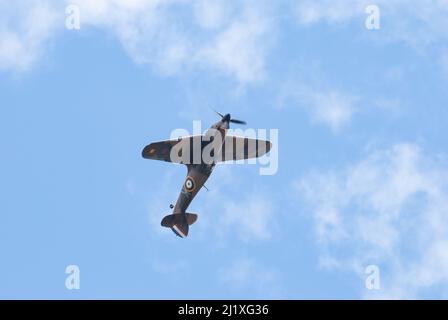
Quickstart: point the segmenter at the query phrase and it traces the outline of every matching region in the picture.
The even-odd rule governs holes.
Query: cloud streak
[[[332,269],[351,269],[364,278],[364,268],[370,264],[377,264],[382,270],[381,291],[362,291],[363,296],[367,298],[419,298],[426,288],[432,288],[442,296],[448,285],[448,236],[445,232],[448,228],[448,169],[444,161],[425,155],[418,146],[411,144],[398,144],[387,150],[374,151],[363,160],[345,169],[323,173],[313,173],[295,183],[294,187],[302,202],[307,208],[314,225],[316,238],[322,251],[322,266]]]

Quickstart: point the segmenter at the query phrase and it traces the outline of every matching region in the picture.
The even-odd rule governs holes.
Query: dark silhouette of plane
[[[164,217],[161,222],[161,225],[172,229],[175,234],[183,238],[187,237],[189,230],[189,226],[193,224],[197,219],[197,214],[185,212],[198,191],[202,188],[218,162],[241,160],[245,159],[254,158],[264,155],[271,149],[272,145],[269,141],[227,135],[227,131],[230,123],[241,124],[246,124],[246,122],[236,119],[232,119],[230,114],[223,115],[217,112],[221,116],[221,120],[210,127],[204,135],[180,137],[178,139],[155,142],[148,145],[143,149],[142,154],[143,158],[183,164],[187,166],[188,173],[175,206],[171,204],[169,208],[173,209],[173,213]]]

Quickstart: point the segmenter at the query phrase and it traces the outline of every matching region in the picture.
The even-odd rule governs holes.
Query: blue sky
[[[447,128],[448,68],[448,1],[341,1],[219,1],[150,0],[0,1],[0,133],[1,159],[0,246],[0,298],[268,299],[295,299],[448,298],[448,141]],[[201,120],[204,129],[218,120],[210,107],[247,121],[250,128],[278,129],[278,172],[274,175],[259,175],[259,165],[218,165],[207,184],[210,191],[202,190],[188,210],[200,214],[187,239],[179,239],[158,224],[178,195],[187,170],[183,166],[141,159],[140,151],[149,142],[167,139],[174,128],[192,129],[192,120]],[[375,3],[380,10],[380,30],[367,30],[365,7]],[[65,286],[67,265],[80,266],[80,290],[68,290]],[[66,5],[76,4],[80,14],[80,30],[66,29]],[[380,268],[380,290],[366,289],[366,269],[370,264]]]

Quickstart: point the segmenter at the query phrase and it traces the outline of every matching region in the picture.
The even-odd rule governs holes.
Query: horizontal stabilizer
[[[193,213],[186,213],[188,225],[191,225],[195,223],[198,217],[198,215]]]
[[[196,214],[184,213],[176,213],[174,214],[168,215],[163,218],[161,222],[161,225],[172,229],[174,233],[180,237],[184,238],[188,236],[189,226],[196,222],[198,216]]]

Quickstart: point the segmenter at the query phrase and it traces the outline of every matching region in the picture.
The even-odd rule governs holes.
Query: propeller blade
[[[232,123],[245,125],[248,124],[244,121],[235,119],[231,119],[230,122]]]
[[[224,118],[224,115],[223,115],[219,112],[214,109],[211,109],[220,116],[222,117],[220,118]]]

